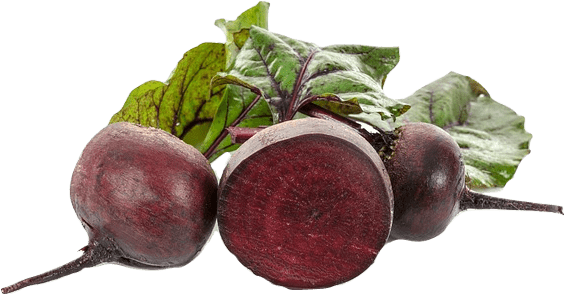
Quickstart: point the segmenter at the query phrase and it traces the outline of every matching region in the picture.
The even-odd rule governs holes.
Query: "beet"
[[[314,118],[305,118],[276,124],[259,132],[243,144],[232,156],[224,171],[219,188],[218,213],[218,225],[220,234],[226,246],[242,264],[256,274],[275,284],[294,289],[326,288],[345,282],[359,275],[371,265],[386,242],[391,225],[393,208],[392,191],[389,179],[382,162],[374,148],[352,129],[340,123]]]
[[[25,280],[2,289],[2,293],[9,293],[30,285],[42,283],[59,278],[102,263],[114,263],[143,269],[159,269],[183,266],[196,257],[210,236],[215,222],[217,198],[217,180],[209,164],[202,154],[194,148],[162,130],[144,127],[128,123],[116,123],[108,126],[98,133],[86,146],[73,172],[70,190],[72,205],[89,237],[88,245],[83,248],[83,255],[77,259],[52,271]]]
[[[529,210],[562,213],[562,207],[503,199],[487,196],[468,189],[465,183],[465,169],[460,148],[452,137],[444,130],[434,125],[425,123],[409,123],[395,130],[398,137],[395,143],[394,154],[384,161],[387,170],[392,184],[394,197],[394,219],[389,241],[400,239],[416,241],[422,241],[431,239],[443,232],[451,221],[459,212],[469,209],[488,209]]]

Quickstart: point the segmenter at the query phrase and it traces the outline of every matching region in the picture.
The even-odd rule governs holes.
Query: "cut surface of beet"
[[[391,185],[383,164],[375,151],[366,140],[345,125],[319,119],[308,118],[281,123],[263,130],[242,145],[233,155],[224,172],[220,185],[218,208],[218,223],[221,236],[226,246],[242,263],[256,274],[278,285],[293,289],[324,288],[345,282],[359,275],[371,265],[386,241],[391,227],[393,205]]]

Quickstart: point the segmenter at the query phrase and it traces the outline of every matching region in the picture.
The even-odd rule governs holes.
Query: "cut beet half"
[[[264,129],[243,144],[233,155],[224,171],[220,186],[218,209],[218,225],[221,236],[227,248],[251,271],[275,284],[292,289],[326,288],[348,281],[365,271],[374,261],[377,255],[386,242],[391,228],[393,206],[392,189],[388,175],[380,158],[372,146],[352,129],[340,123],[311,118],[284,122]]]

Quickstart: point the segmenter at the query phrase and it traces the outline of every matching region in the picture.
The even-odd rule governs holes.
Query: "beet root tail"
[[[84,252],[82,256],[60,267],[36,276],[25,279],[10,286],[1,289],[2,294],[10,293],[21,289],[28,286],[39,284],[54,280],[77,272],[85,268],[96,266],[96,265],[115,260],[117,256],[115,251],[109,250],[95,241],[82,249]]]
[[[489,196],[467,189],[463,192],[464,194],[460,202],[460,209],[461,211],[469,209],[488,209],[511,210],[535,211],[544,212],[551,212],[560,214],[564,214],[562,206],[543,204],[499,198]]]

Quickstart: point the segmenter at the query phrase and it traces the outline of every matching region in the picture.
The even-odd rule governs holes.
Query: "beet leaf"
[[[204,43],[186,52],[169,78],[166,82],[154,81],[149,81],[134,89],[130,94],[120,111],[111,118],[110,123],[125,121],[160,128],[176,136],[200,150],[204,154],[212,144],[204,142],[206,138],[212,141],[221,133],[215,132],[208,136],[213,120],[225,93],[225,84],[214,87],[210,84],[211,78],[219,72],[226,71],[228,64],[237,54],[239,49],[248,37],[248,31],[253,24],[266,29],[269,4],[261,1],[257,5],[242,13],[235,21],[217,20],[215,24],[225,32],[227,40],[225,44],[213,43]],[[245,107],[243,102],[240,107]]]
[[[215,25],[224,31],[227,40],[225,44],[226,50],[226,67],[227,69],[231,68],[237,54],[248,38],[249,34],[249,29],[254,25],[267,29],[268,29],[268,12],[270,3],[261,1],[255,6],[242,13],[235,21],[227,21],[224,19],[220,19],[216,20]]]
[[[150,81],[143,84],[132,91],[120,111],[111,118],[110,123],[125,121],[160,128],[178,137],[187,143],[199,148],[209,129],[217,107],[221,100],[225,87],[210,88],[210,79],[218,72],[224,70],[225,62],[225,49],[223,44],[215,43],[204,43],[188,51],[179,62],[174,72],[167,82]]]
[[[232,98],[243,101],[254,100],[256,89],[260,89],[260,94],[268,103],[273,115],[273,124],[293,118],[302,106],[314,101],[340,114],[363,113],[376,113],[384,119],[397,117],[409,109],[408,105],[389,98],[382,92],[382,85],[386,76],[399,60],[399,48],[372,47],[355,45],[319,47],[314,44],[296,40],[253,26],[249,32],[249,38],[238,54],[231,70],[226,73],[219,73],[212,82],[215,86],[229,84],[248,89],[233,91],[237,96]]]
[[[466,169],[467,185],[471,188],[480,188],[503,187],[513,176],[521,160],[530,152],[529,145],[532,135],[524,129],[524,118],[509,108],[493,100],[483,86],[471,78],[452,72],[445,76],[423,87],[410,96],[400,100],[411,105],[411,109],[394,122],[390,120],[384,122],[377,117],[364,114],[354,115],[358,119],[389,130],[408,122],[425,122],[434,124],[446,130],[456,141],[461,148]]]

